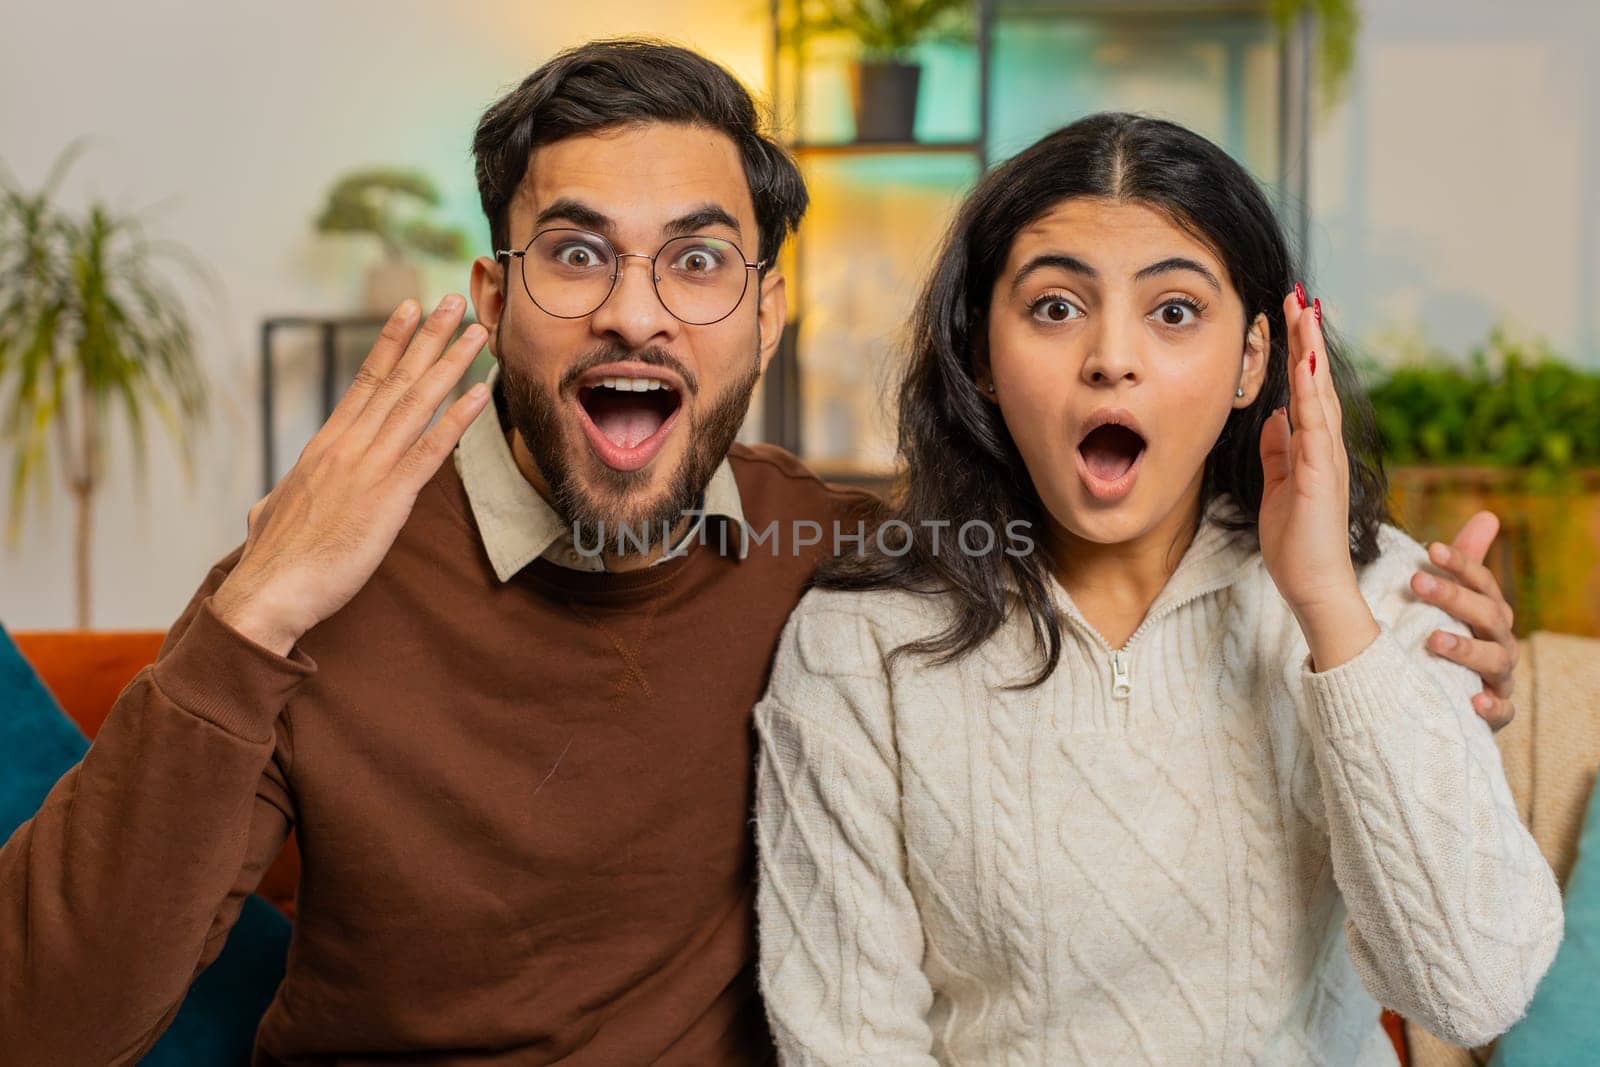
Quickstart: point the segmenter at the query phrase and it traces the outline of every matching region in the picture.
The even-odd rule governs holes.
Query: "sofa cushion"
[[[283,975],[290,933],[289,922],[261,898],[251,897],[247,902],[218,959],[196,980],[171,1026],[142,1062],[160,1067],[192,1067],[249,1063],[255,1030]],[[0,626],[0,840],[9,839],[17,826],[32,816],[56,781],[82,758],[90,742],[64,713],[4,629]]]
[[[1491,1064],[1501,1067],[1592,1062],[1600,1045],[1600,961],[1600,789],[1591,789],[1573,868],[1564,891],[1565,936],[1553,964],[1541,982],[1525,1017],[1498,1040]]]

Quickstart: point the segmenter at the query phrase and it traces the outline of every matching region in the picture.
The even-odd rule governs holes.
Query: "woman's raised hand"
[[[247,539],[240,559],[212,598],[212,608],[226,624],[265,648],[285,655],[306,631],[341,608],[366,584],[394,543],[419,494],[485,404],[489,393],[481,384],[454,402],[430,428],[430,420],[486,342],[486,331],[475,323],[449,343],[466,310],[462,296],[451,294],[417,327],[421,309],[408,300],[390,317],[348,391],[284,478],[249,511]]]
[[[1343,438],[1341,405],[1335,389],[1320,326],[1298,287],[1284,301],[1288,346],[1290,403],[1266,420],[1260,442],[1264,481],[1258,528],[1264,565],[1306,633],[1316,670],[1327,670],[1356,656],[1377,636],[1378,626],[1360,593],[1349,543],[1349,465]]]

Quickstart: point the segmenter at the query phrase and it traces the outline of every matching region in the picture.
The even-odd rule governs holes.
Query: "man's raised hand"
[[[452,293],[417,328],[420,308],[408,300],[391,315],[347,392],[285,476],[249,513],[247,538],[240,560],[213,596],[212,607],[220,619],[254,642],[278,654],[287,654],[305,632],[343,607],[369,580],[398,536],[422,488],[436,472],[489,398],[481,383],[459,399],[430,427],[433,415],[476,357],[488,337],[482,325],[470,325],[454,343],[449,343],[465,312],[465,299]]]

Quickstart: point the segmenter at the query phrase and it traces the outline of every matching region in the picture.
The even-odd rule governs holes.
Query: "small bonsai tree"
[[[444,259],[465,258],[467,242],[462,231],[428,220],[428,212],[442,202],[437,189],[427,177],[417,172],[384,167],[351,172],[336,181],[315,224],[318,233],[367,233],[378,238],[389,260],[403,260],[407,251]]]

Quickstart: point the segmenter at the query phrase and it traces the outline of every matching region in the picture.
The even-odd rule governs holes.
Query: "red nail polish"
[[[1319,326],[1323,323],[1323,316],[1320,302],[1320,298],[1316,298],[1313,302],[1313,307],[1316,320]]]
[[[1316,372],[1317,359],[1314,349],[1310,354],[1310,372],[1313,377]]]
[[[1302,284],[1296,280],[1294,288],[1295,294],[1300,308],[1305,309],[1308,305],[1305,291]]]

